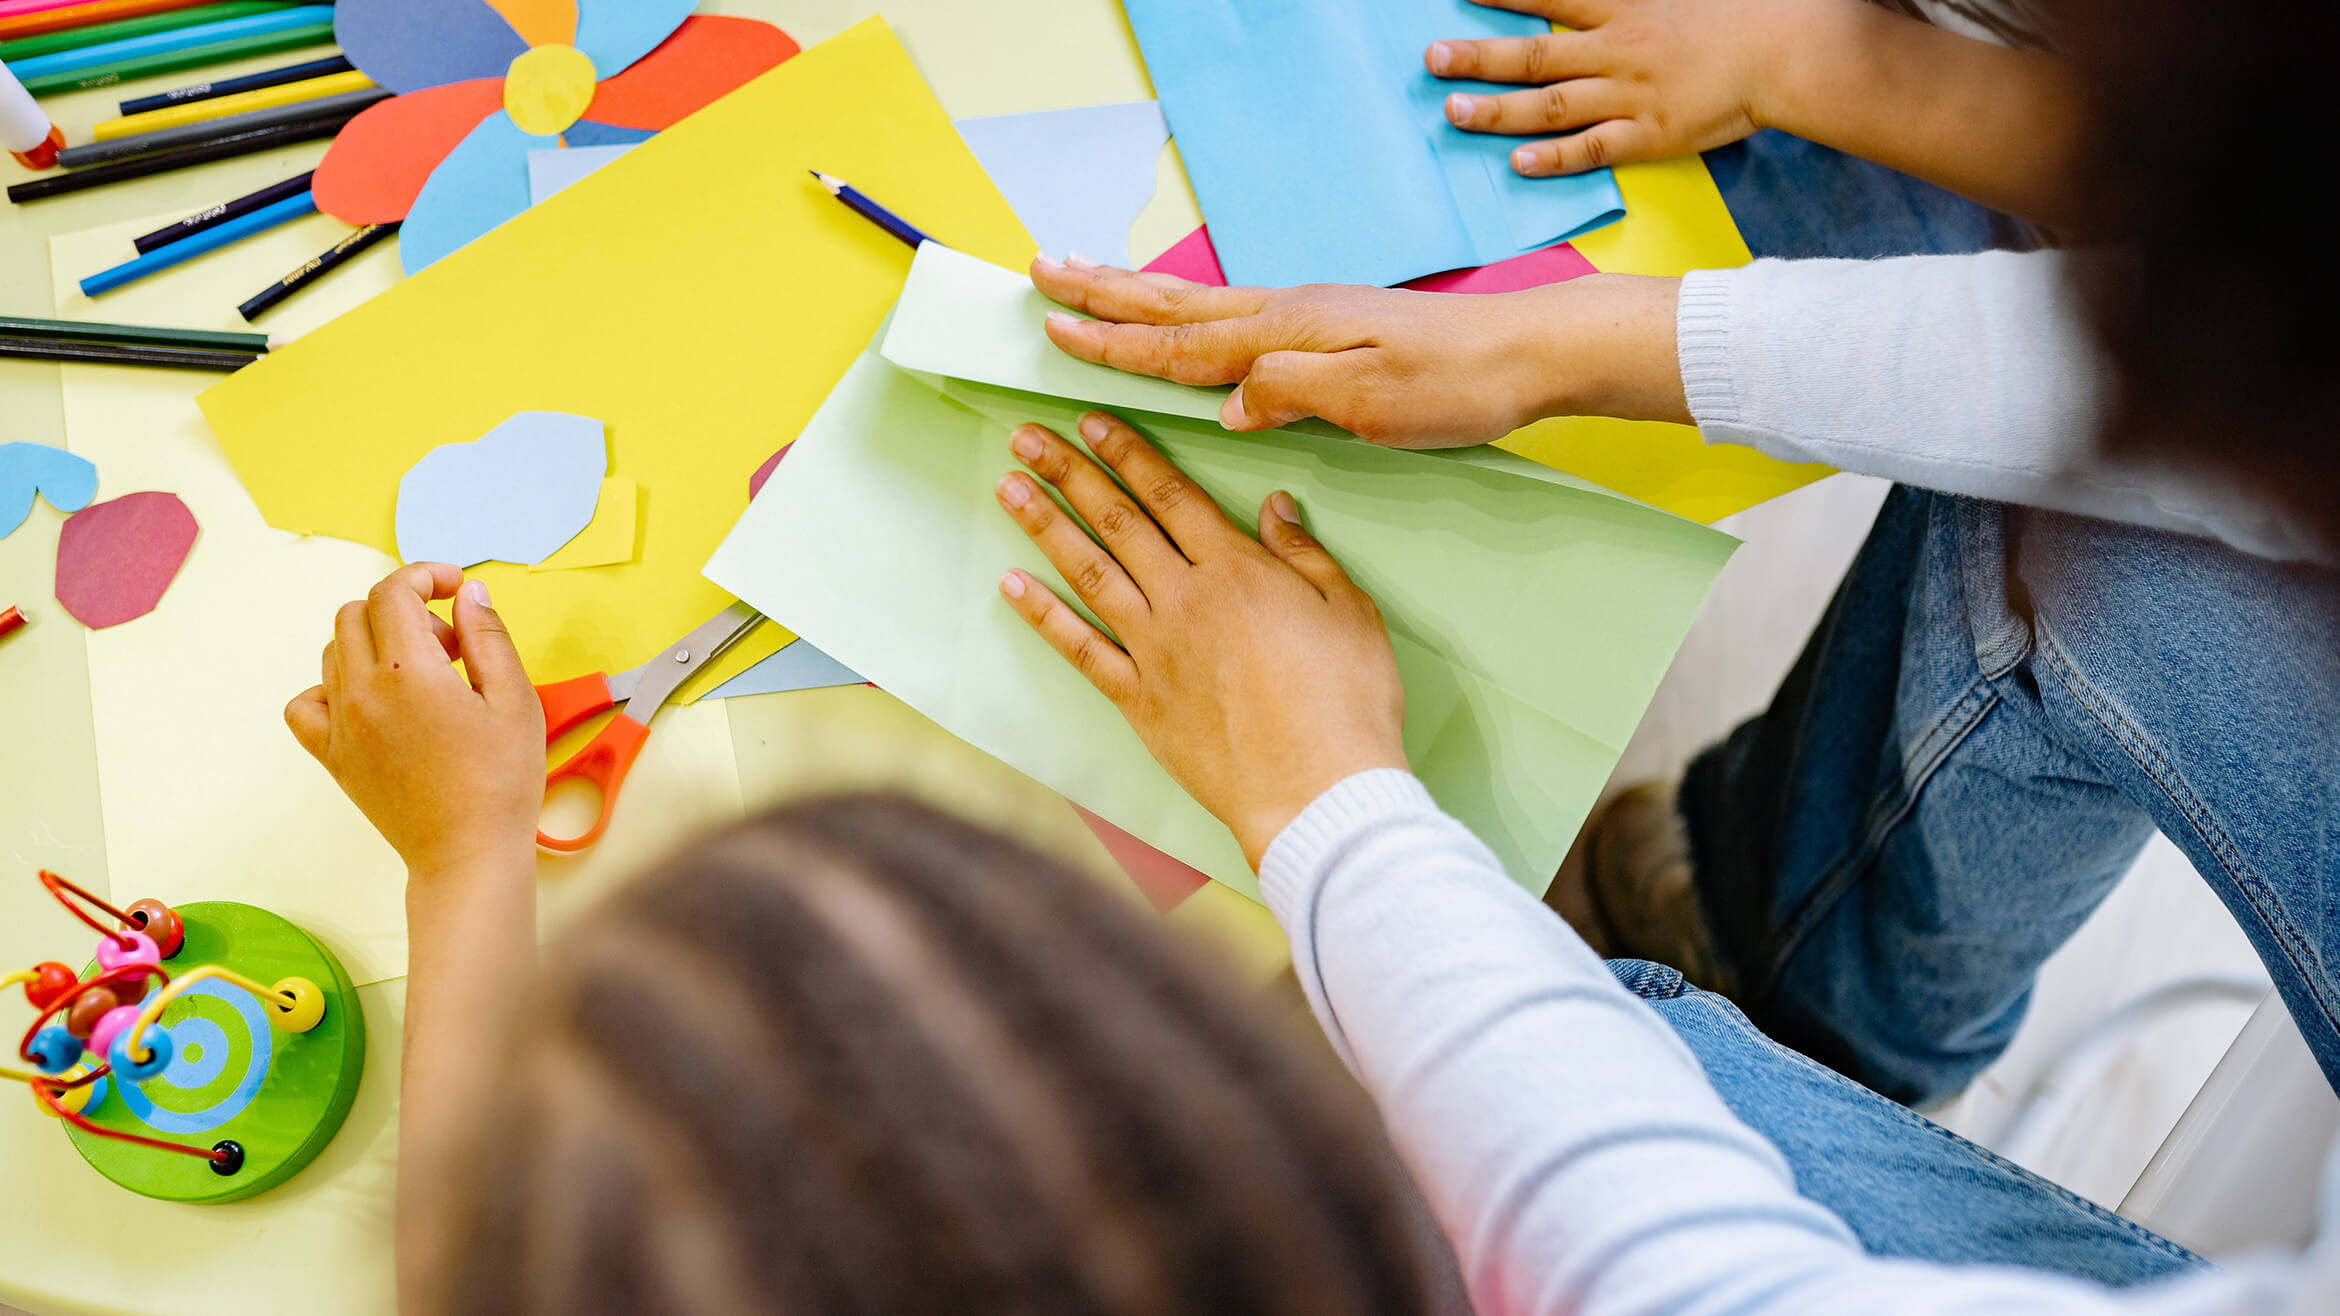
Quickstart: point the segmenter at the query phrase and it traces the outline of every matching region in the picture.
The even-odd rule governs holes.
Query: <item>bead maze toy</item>
[[[213,1204],[246,1199],[284,1183],[317,1156],[338,1132],[358,1092],[365,1055],[365,1021],[352,983],[336,958],[293,924],[265,910],[234,902],[199,902],[174,909],[149,898],[119,909],[54,873],[41,871],[39,881],[69,912],[100,934],[93,964],[79,973],[55,960],[0,976],[0,992],[20,984],[37,1015],[18,1051],[37,1073],[0,1068],[0,1077],[26,1082],[41,1110],[59,1119],[81,1155],[100,1174],[134,1193],[180,1203]]]

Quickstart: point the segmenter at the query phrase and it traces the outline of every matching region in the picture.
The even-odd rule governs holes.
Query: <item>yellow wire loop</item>
[[[144,1029],[155,1022],[168,1005],[195,983],[208,979],[221,980],[251,993],[265,1005],[275,1005],[279,1010],[288,1012],[298,1004],[298,998],[291,992],[264,986],[248,978],[217,965],[204,965],[196,968],[176,978],[149,1000],[125,1035],[124,1054],[134,1059],[142,1057],[140,1041]]]

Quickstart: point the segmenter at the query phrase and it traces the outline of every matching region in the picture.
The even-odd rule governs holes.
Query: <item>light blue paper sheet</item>
[[[24,442],[0,443],[0,539],[14,533],[28,517],[37,493],[59,511],[69,513],[81,510],[94,498],[98,476],[95,466],[85,458],[54,446]]]
[[[435,561],[468,567],[490,560],[532,565],[549,557],[592,522],[608,460],[603,424],[600,420],[556,412],[518,412],[474,442],[441,445],[425,455],[401,478],[394,518],[395,539],[404,562]]]
[[[531,204],[538,204],[630,151],[634,144],[574,147],[564,149],[535,149],[528,152],[528,167]]]
[[[1431,77],[1423,53],[1433,40],[1529,35],[1550,30],[1543,20],[1454,0],[1285,0],[1271,5],[1234,0],[1126,0],[1126,9],[1230,283],[1267,286],[1336,282],[1390,285],[1439,271],[1490,264],[1619,220],[1624,203],[1608,170],[1567,178],[1523,179],[1510,169],[1508,152],[1524,139],[1462,132],[1445,121],[1442,103],[1449,92],[1513,90]]]
[[[1058,257],[1075,251],[1092,260],[1125,268],[1131,267],[1128,240],[1131,227],[1154,193],[1157,165],[1169,132],[1157,101],[1145,101],[959,120],[955,126],[1042,250]]]
[[[499,109],[485,119],[452,150],[427,179],[398,234],[402,270],[412,276],[527,209],[531,203],[528,155],[532,150],[558,147],[558,138],[522,132],[506,111]]]
[[[714,689],[705,697],[718,698],[864,684],[865,679],[800,637]]]

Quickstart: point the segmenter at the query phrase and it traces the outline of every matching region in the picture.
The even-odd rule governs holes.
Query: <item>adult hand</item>
[[[1313,415],[1384,446],[1425,449],[1489,442],[1546,415],[1590,414],[1688,421],[1675,354],[1675,280],[1596,275],[1516,293],[1468,296],[1324,284],[1280,290],[1206,287],[1168,276],[1041,258],[1030,267],[1034,283],[1046,296],[1098,319],[1051,313],[1044,328],[1057,347],[1083,360],[1190,384],[1238,386],[1221,407],[1221,423],[1231,431],[1261,431]]]
[[[1262,504],[1257,541],[1230,522],[1208,496],[1127,424],[1093,411],[1081,418],[1081,436],[1111,475],[1057,434],[1033,424],[1015,430],[1010,450],[1033,473],[1010,472],[997,485],[998,500],[1120,642],[1106,636],[1038,580],[1019,569],[1005,573],[999,588],[1011,606],[1117,706],[1156,757],[1194,798],[1231,829],[1255,868],[1273,838],[1321,792],[1360,770],[1407,766],[1402,743],[1403,695],[1388,637],[1376,607],[1301,524],[1292,497],[1279,491]],[[1032,476],[1054,487],[1079,517],[1068,517]]]
[[[1778,106],[1791,93],[1791,61],[1799,50],[1823,44],[1821,33],[1845,27],[1835,16],[1857,0],[1473,0],[1478,3],[1548,18],[1578,30],[1525,37],[1436,41],[1426,49],[1425,64],[1433,76],[1525,85],[1528,89],[1497,94],[1457,92],[1446,99],[1447,118],[1458,128],[1475,132],[1550,137],[1515,148],[1511,157],[1516,172],[1530,176],[1573,174],[1605,166],[1689,154],[1743,138],[1762,126],[1779,126]]]
[[[519,854],[531,859],[544,782],[543,710],[514,647],[481,582],[465,585],[459,568],[428,562],[401,567],[379,582],[365,599],[341,607],[322,657],[321,683],[292,699],[284,714],[293,733],[419,876]],[[452,627],[427,610],[428,601],[455,597]],[[450,664],[461,658],[469,681]]]

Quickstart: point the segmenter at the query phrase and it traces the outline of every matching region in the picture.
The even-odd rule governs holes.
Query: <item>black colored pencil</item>
[[[133,239],[136,250],[142,255],[178,240],[311,189],[313,171],[235,199],[208,208],[165,227]]]
[[[231,372],[260,359],[259,353],[215,351],[104,343],[72,342],[0,337],[0,358],[8,358],[84,364],[125,364]]]
[[[19,203],[73,193],[200,164],[332,136],[353,116],[309,121],[251,130],[228,138],[12,185],[6,190],[9,201]]]
[[[120,102],[119,113],[126,116],[337,73],[352,71],[354,66],[344,55],[212,82],[203,82],[161,93]]]
[[[68,168],[77,168],[210,142],[264,127],[338,117],[344,123],[357,112],[393,95],[389,90],[376,87],[287,104],[73,147],[60,151],[57,162]]]
[[[266,335],[255,333],[0,316],[0,336],[18,340],[97,343],[253,353],[269,351],[270,342]]]
[[[397,231],[400,226],[398,221],[364,226],[240,305],[239,313],[246,322],[253,322],[258,316]]]

